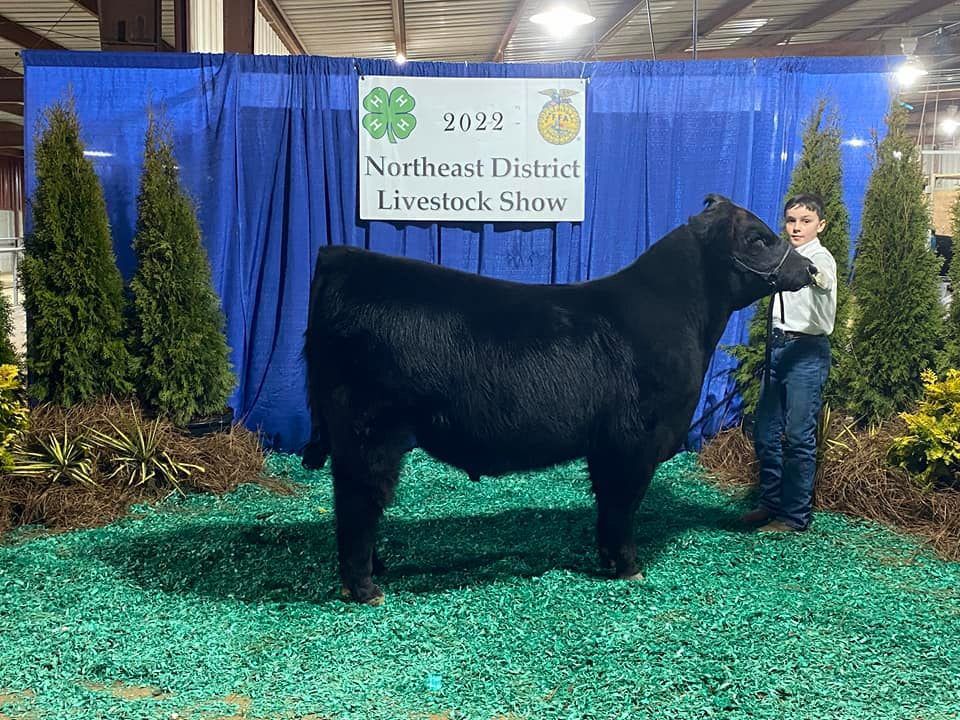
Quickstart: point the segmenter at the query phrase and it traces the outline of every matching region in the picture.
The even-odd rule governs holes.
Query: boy
[[[771,338],[770,383],[762,388],[755,419],[754,444],[760,470],[758,507],[742,516],[742,521],[765,532],[790,532],[806,530],[810,525],[816,463],[816,433],[823,392],[831,361],[829,337],[834,328],[837,294],[837,274],[835,258],[821,244],[818,237],[826,225],[821,197],[811,194],[799,194],[787,199],[784,208],[785,229],[794,248],[818,267],[814,284],[795,292],[784,292],[773,297],[773,329]],[[780,296],[783,300],[781,321]]]

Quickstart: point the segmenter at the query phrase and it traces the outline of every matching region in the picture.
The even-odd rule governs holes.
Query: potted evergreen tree
[[[849,352],[850,290],[847,283],[849,272],[849,214],[842,197],[841,133],[836,110],[828,108],[827,100],[821,99],[804,125],[801,156],[793,170],[786,198],[801,193],[815,193],[824,200],[824,215],[828,223],[820,237],[821,243],[831,252],[837,263],[838,292],[835,328],[831,338],[833,366],[825,393],[827,398],[838,399],[842,406],[845,393],[845,373],[840,368],[849,364],[845,359]],[[750,322],[748,344],[729,349],[731,354],[741,361],[735,376],[744,404],[744,414],[753,414],[759,398],[762,370],[765,358],[766,323],[770,299],[766,298],[757,303],[755,313]]]
[[[906,132],[906,111],[895,103],[887,118],[888,134],[876,147],[875,166],[868,185],[855,265],[853,284],[857,307],[852,333],[852,350],[857,366],[851,380],[851,409],[864,420],[884,419],[908,408],[923,392],[921,370],[935,367],[943,336],[943,313],[939,302],[938,279],[939,261],[928,242],[929,214],[924,192],[924,176],[915,142]]]
[[[37,186],[31,201],[33,228],[26,238],[21,272],[27,327],[27,362],[29,394],[34,400],[68,406],[106,395],[124,396],[130,392],[131,359],[123,339],[123,282],[115,261],[102,189],[92,164],[84,155],[79,122],[72,100],[52,105],[45,113],[35,152]]]
[[[4,293],[0,291],[0,365],[19,365],[21,360],[19,354],[14,346],[13,339],[14,326],[13,319],[13,309],[10,301]]]
[[[213,288],[209,261],[202,243],[194,205],[181,186],[170,131],[151,111],[145,138],[144,164],[137,201],[138,216],[133,246],[137,259],[137,268],[131,283],[131,349],[139,364],[137,390],[145,406],[198,433],[229,427],[233,413],[226,405],[235,381],[230,365],[219,298]]]
[[[960,191],[951,207],[951,256],[948,270],[949,284],[951,288],[951,298],[948,316],[948,343],[945,356],[945,362],[948,367],[960,368]]]

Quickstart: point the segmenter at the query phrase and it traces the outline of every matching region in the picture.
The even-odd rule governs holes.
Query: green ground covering
[[[813,531],[803,535],[765,536],[740,531],[734,519],[746,506],[700,480],[694,455],[681,455],[660,469],[639,516],[640,550],[647,578],[644,582],[610,581],[598,575],[593,544],[593,507],[583,463],[471,484],[465,476],[415,451],[407,462],[397,500],[383,523],[380,547],[391,572],[382,582],[388,601],[377,609],[338,600],[329,473],[302,471],[294,456],[273,456],[271,467],[306,485],[300,494],[286,498],[249,485],[227,496],[175,499],[108,527],[47,537],[21,531],[0,548],[0,719],[47,720],[52,718],[335,719],[744,718],[930,720],[960,717],[960,565],[942,562],[907,539],[873,525],[819,514]]]

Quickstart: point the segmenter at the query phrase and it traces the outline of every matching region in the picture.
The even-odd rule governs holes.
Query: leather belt
[[[779,330],[774,332],[776,333],[778,332],[786,338],[789,339],[799,339],[814,338],[823,337],[823,334],[814,334],[806,333],[795,331],[779,331]]]

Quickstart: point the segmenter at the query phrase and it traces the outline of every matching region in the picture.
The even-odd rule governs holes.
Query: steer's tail
[[[330,452],[329,434],[323,411],[322,402],[323,395],[321,382],[325,371],[322,366],[323,349],[319,347],[318,314],[323,291],[324,273],[320,271],[324,262],[326,254],[322,248],[317,259],[312,282],[307,327],[304,338],[303,355],[306,369],[307,395],[311,418],[311,428],[310,439],[302,450],[302,466],[308,469],[317,469],[323,466]]]
[[[302,466],[308,469],[318,469],[324,465],[330,450],[328,431],[321,404],[321,390],[319,380],[320,370],[316,355],[320,350],[312,345],[316,343],[311,341],[309,325],[304,346],[304,356],[307,373],[307,394],[311,417],[311,428],[310,439],[302,451]]]
[[[317,469],[322,468],[329,454],[329,445],[326,428],[318,425],[314,422],[312,426],[311,437],[310,441],[305,445],[302,455],[302,466],[307,469]]]
[[[303,352],[307,374],[307,395],[311,418],[311,428],[310,439],[302,451],[302,466],[308,469],[317,469],[323,466],[330,451],[329,436],[321,402],[322,394],[320,379],[322,372],[317,356],[321,351],[316,346],[316,337],[311,338],[309,322]]]

